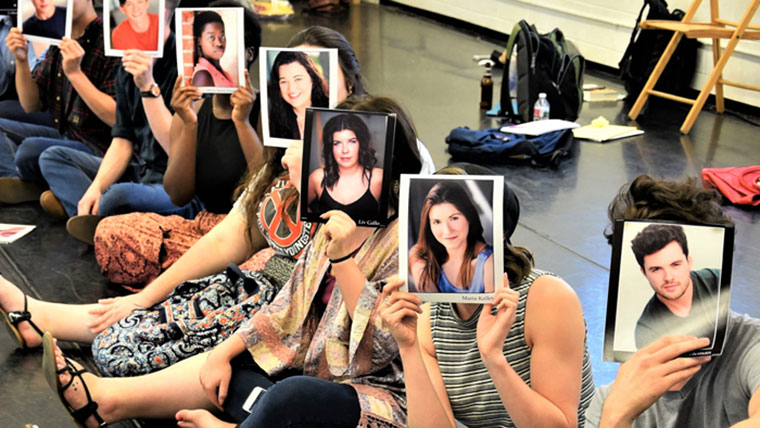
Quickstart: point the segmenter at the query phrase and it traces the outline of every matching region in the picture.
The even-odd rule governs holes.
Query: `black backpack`
[[[585,61],[573,44],[565,39],[563,33],[557,28],[546,34],[540,34],[533,25],[528,24],[524,19],[514,26],[508,42],[505,69],[501,90],[501,115],[515,122],[526,122],[532,120],[534,105],[540,92],[546,93],[550,108],[550,118],[574,120],[578,117],[583,103],[583,77]],[[514,49],[517,54],[517,111],[513,110],[509,89],[509,65]]]
[[[685,14],[682,10],[676,9],[671,13],[665,0],[645,0],[632,32],[629,44],[619,64],[621,78],[624,82],[628,96],[626,101],[634,102],[638,97],[653,70],[672,37],[674,32],[663,30],[649,30],[641,31],[639,25],[645,9],[649,5],[648,20],[671,20],[678,21],[682,20]],[[656,90],[682,96],[688,94],[695,73],[697,52],[700,44],[696,39],[690,39],[683,37],[680,42],[663,73],[655,86]]]

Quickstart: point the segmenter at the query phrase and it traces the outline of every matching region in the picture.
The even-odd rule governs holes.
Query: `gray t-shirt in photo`
[[[728,427],[748,418],[748,407],[750,399],[760,386],[760,320],[731,312],[729,318],[728,329],[725,347],[722,355],[714,357],[699,370],[680,391],[668,391],[634,421],[633,428],[656,427],[660,428],[679,427],[702,428]],[[594,428],[599,426],[603,404],[611,389],[612,384],[598,388],[586,412],[586,428]]]

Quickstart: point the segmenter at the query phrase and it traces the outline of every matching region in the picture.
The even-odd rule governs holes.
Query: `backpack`
[[[585,60],[572,43],[566,40],[562,32],[557,28],[546,34],[539,34],[535,27],[522,20],[514,26],[508,41],[505,70],[509,70],[513,52],[516,52],[517,64],[517,111],[514,111],[509,92],[508,72],[504,72],[504,78],[501,89],[501,116],[507,116],[512,122],[526,122],[532,120],[533,108],[540,92],[547,93],[547,99],[550,105],[550,118],[575,120],[580,113],[583,101],[583,79]]]
[[[449,154],[457,161],[463,161],[481,164],[486,160],[491,163],[504,162],[522,163],[527,162],[536,167],[547,167],[556,168],[561,160],[569,156],[573,141],[572,130],[562,130],[546,133],[539,136],[529,136],[501,132],[499,128],[494,128],[479,130],[472,130],[466,127],[459,127],[452,130],[446,139]]]
[[[671,20],[678,21],[682,20],[685,14],[682,10],[676,9],[671,13],[665,0],[644,0],[642,7],[631,35],[629,43],[623,56],[619,63],[620,75],[625,84],[628,102],[634,102],[640,94],[649,77],[671,39],[674,32],[663,30],[649,30],[641,31],[639,25],[645,9],[649,6],[647,20]],[[700,43],[695,39],[690,39],[683,37],[680,42],[655,87],[656,90],[682,96],[687,95],[696,70],[696,57]]]

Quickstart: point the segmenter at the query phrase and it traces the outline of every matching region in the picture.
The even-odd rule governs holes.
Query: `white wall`
[[[631,32],[643,0],[612,1],[608,0],[391,0],[399,3],[458,19],[507,34],[511,32],[513,25],[521,19],[525,19],[543,32],[559,27],[568,39],[572,40],[587,60],[617,68],[618,63],[628,43]],[[760,41],[741,41],[723,73],[725,79],[760,86]],[[694,84],[700,90],[712,68],[712,55],[711,40],[701,40],[705,44],[699,54],[698,69]],[[722,18],[738,21],[743,15],[750,0],[722,0],[720,13]],[[760,93],[730,87],[726,87],[725,93],[727,98],[760,107]],[[709,21],[709,0],[703,0],[695,21]],[[670,8],[687,9],[692,0],[668,0]],[[755,16],[753,24],[760,24],[760,16]]]

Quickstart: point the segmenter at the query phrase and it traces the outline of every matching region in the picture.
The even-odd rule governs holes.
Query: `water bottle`
[[[546,93],[540,93],[539,97],[534,105],[534,109],[533,118],[534,121],[543,120],[549,119],[550,113],[550,107],[549,103],[546,98]]]

